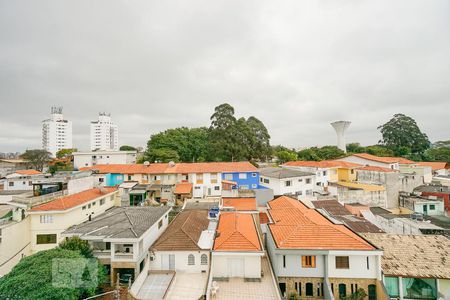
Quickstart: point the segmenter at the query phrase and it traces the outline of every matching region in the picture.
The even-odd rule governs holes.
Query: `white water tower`
[[[332,125],[335,130],[337,135],[337,147],[345,152],[346,152],[345,132],[348,127],[350,126],[351,122],[349,121],[338,121],[331,123],[331,127]]]

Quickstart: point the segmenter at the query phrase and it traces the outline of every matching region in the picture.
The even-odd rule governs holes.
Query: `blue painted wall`
[[[226,173],[222,173],[222,180],[230,180],[236,182],[238,186],[238,188],[257,189],[261,188],[259,184],[259,172],[228,172]],[[244,179],[239,178],[239,174],[246,174],[246,178]]]
[[[109,173],[105,175],[105,185],[108,186],[113,186],[120,185],[124,180],[124,175],[122,174],[117,174]]]

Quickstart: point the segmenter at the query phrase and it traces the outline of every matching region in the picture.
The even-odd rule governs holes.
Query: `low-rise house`
[[[231,198],[223,197],[221,200],[221,209],[224,210],[229,210],[229,209],[237,211],[243,213],[245,212],[250,213],[258,213],[256,198],[252,197],[241,198],[235,197],[237,198]]]
[[[418,187],[414,189],[413,193],[417,193],[424,197],[428,197],[433,196],[438,198],[442,198],[444,203],[444,208],[448,215],[450,215],[450,186],[438,185],[432,184],[434,185],[423,185]]]
[[[4,190],[13,191],[13,190],[17,191],[26,190],[33,190],[33,186],[32,182],[35,177],[42,174],[42,172],[32,169],[28,169],[26,170],[17,170],[13,173],[6,175],[3,180]]]
[[[293,195],[297,197],[312,197],[316,184],[315,182],[316,178],[316,173],[302,171],[290,168],[268,168],[260,169],[260,185],[273,190],[274,195]]]
[[[98,164],[102,165],[115,164],[136,164],[137,151],[90,151],[86,152],[72,152],[74,164],[74,168],[77,169],[94,166]]]
[[[31,164],[27,160],[19,159],[12,159],[0,158],[0,178],[12,173],[18,170],[24,170],[30,168]]]
[[[437,176],[441,175],[446,176],[450,175],[450,164],[446,162],[418,162],[417,165],[420,166],[424,166],[431,167],[433,175],[433,176]]]
[[[367,184],[355,182],[351,182],[339,181],[341,182],[331,183],[329,187],[329,191],[333,191],[332,194],[336,194],[339,201],[343,203],[361,203],[366,205],[375,206],[387,207],[388,205],[386,188],[384,185],[372,184]]]
[[[208,218],[208,210],[187,210],[179,213],[164,232],[150,248],[150,270],[171,270],[176,272],[197,273],[206,273],[209,271],[210,259],[210,252],[217,223],[217,221],[210,221]],[[204,286],[206,289],[206,280]]]
[[[369,296],[369,299],[383,299],[381,279],[381,259],[382,251],[371,244],[342,224],[335,224],[315,210],[292,198],[283,196],[268,202],[268,214],[273,222],[268,224],[267,241],[267,248],[279,286],[281,293],[287,297],[296,293],[300,298],[317,299],[337,299],[354,293],[359,288],[363,288]]]
[[[450,255],[450,240],[445,237],[437,235],[420,236],[412,235],[372,234],[363,234],[364,237],[379,248],[383,250],[383,256],[381,260],[381,265],[384,284],[391,299],[450,299],[450,260],[448,259]]]
[[[110,272],[112,283],[116,282],[117,274],[130,274],[132,280],[138,276],[144,268],[148,254],[148,249],[164,231],[168,225],[168,215],[171,208],[162,206],[158,207],[150,207],[115,207],[91,219],[80,224],[75,225],[69,228],[62,233],[63,237],[77,236],[84,240],[88,240],[94,250],[94,254]]]
[[[400,194],[399,205],[419,214],[434,216],[437,215],[446,215],[446,212],[444,208],[444,202],[442,198],[439,199],[435,196],[423,197],[414,195],[407,193]]]
[[[30,223],[31,251],[34,253],[43,250],[47,250],[56,247],[63,238],[60,234],[71,226],[90,220],[115,205],[119,200],[117,188],[95,188],[74,194],[61,197],[33,207],[27,213],[30,217]]]
[[[234,212],[222,212],[219,217],[217,232],[214,242],[212,254],[212,263],[211,270],[213,278],[224,278],[237,277],[253,279],[261,278],[261,259],[264,255],[264,253],[258,231],[253,216],[249,214]]]
[[[381,157],[373,155],[366,153],[356,153],[337,160],[343,161],[350,162],[362,165],[376,166],[386,168],[398,170],[400,169],[400,164],[412,164],[415,162],[399,157]]]

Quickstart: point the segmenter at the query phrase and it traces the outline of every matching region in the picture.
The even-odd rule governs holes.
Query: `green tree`
[[[367,295],[364,289],[360,288],[356,291],[356,292],[348,296],[344,297],[340,297],[341,300],[364,300],[367,296]]]
[[[174,150],[169,149],[165,148],[160,148],[162,149],[150,149],[144,157],[144,161],[155,162],[160,162],[164,163],[172,161],[176,162],[180,162],[180,158],[177,152]]]
[[[270,136],[267,129],[264,124],[260,120],[253,116],[251,116],[246,121],[247,125],[251,132],[251,137],[249,140],[249,152],[251,158],[262,160],[266,160],[271,155],[272,151],[270,145]]]
[[[318,161],[322,160],[318,155],[317,151],[315,150],[317,149],[316,147],[312,147],[312,148],[303,149],[299,151],[298,152],[298,160],[307,161]]]
[[[56,158],[60,159],[69,157],[73,154],[72,153],[77,151],[77,149],[75,148],[70,148],[66,149],[62,149],[60,150],[56,153]]]
[[[280,151],[275,153],[275,156],[276,154],[278,164],[283,164],[289,161],[296,161],[297,159],[297,155],[295,152],[291,151],[288,151],[282,150]]]
[[[450,147],[439,147],[437,148],[431,148],[425,151],[424,156],[425,157],[423,157],[425,161],[435,161],[446,162],[450,164]]]
[[[245,154],[247,146],[248,145],[238,144],[239,137],[234,135],[239,131],[238,126],[243,124],[241,121],[239,125],[237,125],[237,120],[234,115],[234,109],[230,104],[225,103],[216,107],[211,117],[210,116],[211,124],[209,130],[209,138],[212,150],[210,158],[211,160],[226,161],[239,160],[238,154],[239,155]]]
[[[392,150],[387,148],[383,146],[377,145],[374,145],[365,147],[364,153],[365,152],[376,156],[380,156],[384,157],[389,156],[394,156],[395,154]]]
[[[450,140],[445,140],[447,141],[439,141],[435,142],[432,146],[434,147],[432,148],[436,148],[445,147],[450,148]]]
[[[51,153],[45,150],[37,149],[33,149],[35,150],[28,150],[20,156],[23,159],[29,161],[33,168],[39,171],[43,171],[44,166],[48,164],[51,160]]]
[[[298,159],[301,160],[309,160],[316,161],[336,159],[345,156],[345,154],[342,150],[335,146],[324,146],[320,148],[317,147],[313,147],[301,150],[297,153],[298,155]]]
[[[73,171],[74,169],[73,164],[69,162],[56,161],[51,164],[49,164],[49,168],[48,171],[52,174],[54,174],[59,171]]]
[[[137,149],[135,147],[127,145],[124,145],[120,146],[119,150],[122,151],[136,151]]]
[[[68,250],[77,251],[86,258],[92,258],[93,256],[93,252],[91,247],[87,241],[80,239],[77,235],[63,241],[58,246],[62,249]]]
[[[56,259],[66,259],[68,260],[85,259],[79,252],[56,248],[49,250],[41,251],[33,255],[24,258],[7,274],[0,279],[0,299],[34,299],[54,300],[61,299],[77,299],[93,295],[97,290],[99,285],[103,283],[105,278],[105,272],[102,266],[97,262],[98,271],[97,278],[97,284],[92,287],[59,287],[51,281],[56,279],[52,275],[53,271],[52,267]],[[72,269],[67,271],[74,271]]]
[[[365,147],[363,147],[359,144],[361,143],[350,143],[346,145],[346,149],[348,153],[361,153],[365,152]]]
[[[404,155],[409,152],[413,154],[422,153],[431,146],[426,134],[421,132],[415,120],[410,117],[403,114],[395,114],[391,120],[384,124],[378,127],[382,135],[382,138],[379,143],[394,151],[395,155]]]

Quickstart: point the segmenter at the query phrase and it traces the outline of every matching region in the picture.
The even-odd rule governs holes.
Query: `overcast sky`
[[[119,126],[120,144],[144,146],[150,135],[165,129],[180,126],[209,126],[209,118],[215,106],[226,101],[234,106],[238,117],[253,115],[263,121],[272,136],[271,143],[295,147],[336,144],[335,133],[329,123],[336,120],[351,120],[352,124],[347,133],[347,142],[359,142],[364,145],[376,143],[380,137],[377,127],[387,121],[394,113],[404,113],[413,117],[432,141],[450,138],[450,1],[421,0],[263,1],[204,0],[156,1],[38,1],[0,0],[0,153],[41,147],[41,121],[49,117],[51,105],[64,106],[64,116],[73,122],[74,145],[80,149],[89,148],[89,122],[96,119],[99,111],[110,112],[115,123]]]

